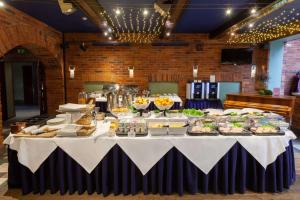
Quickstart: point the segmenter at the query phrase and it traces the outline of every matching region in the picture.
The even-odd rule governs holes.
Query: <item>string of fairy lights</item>
[[[163,35],[169,37],[171,34],[171,28],[167,24],[172,24],[170,20],[171,17],[169,12],[162,14],[154,8],[126,7],[122,7],[117,5],[113,8],[110,8],[101,12],[100,13],[106,21],[106,31],[104,31],[104,35],[110,40],[117,40],[122,42],[137,43],[151,43],[156,39]],[[300,13],[294,8],[288,10],[284,10],[275,16],[273,11],[280,8],[286,4],[295,1],[293,0],[276,0],[271,6],[261,9],[263,5],[251,5],[248,9],[249,17],[243,20],[230,28],[227,42],[232,44],[237,43],[260,43],[300,32]],[[227,6],[223,8],[227,17],[233,16],[232,15],[237,8]],[[264,20],[267,16],[269,20]]]
[[[256,22],[252,22],[247,24],[243,24],[239,27],[235,27],[234,31],[229,32],[230,36],[227,42],[231,44],[242,43],[250,43],[254,44],[261,43],[272,40],[285,37],[289,35],[300,33],[300,15],[298,11],[294,8],[290,9],[284,10],[275,15],[274,13],[268,20],[259,20]]]
[[[164,16],[159,13],[152,10],[153,9],[139,8],[118,8],[118,7],[109,12],[104,10],[99,14],[105,18],[107,22],[106,27],[107,25],[107,31],[104,32],[104,35],[110,40],[115,39],[122,42],[137,43],[150,43],[157,38],[163,33],[165,25],[169,15]],[[170,35],[167,30],[166,36]]]

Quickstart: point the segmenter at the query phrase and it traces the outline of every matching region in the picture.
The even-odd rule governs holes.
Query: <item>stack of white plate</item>
[[[65,123],[65,118],[54,118],[52,119],[51,119],[47,121],[47,125],[59,125]]]

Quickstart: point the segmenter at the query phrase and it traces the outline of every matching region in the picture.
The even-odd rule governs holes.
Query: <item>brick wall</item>
[[[216,81],[238,81],[242,82],[242,88],[243,92],[255,92],[255,87],[254,80],[250,78],[251,65],[240,66],[220,65],[221,53],[221,49],[227,46],[224,42],[215,40],[209,40],[207,34],[179,34],[167,40],[185,41],[189,43],[189,46],[165,47],[155,47],[147,45],[141,46],[117,46],[105,47],[89,45],[88,41],[107,41],[99,34],[66,33],[66,40],[71,42],[66,52],[66,57],[67,65],[76,65],[75,75],[75,79],[70,79],[67,72],[67,101],[77,102],[77,95],[83,88],[84,81],[107,81],[126,84],[137,84],[143,89],[148,88],[148,81],[175,81],[179,83],[179,95],[185,99],[185,85],[188,80],[192,80],[192,66],[196,63],[199,67],[198,79],[205,80],[209,80],[209,74],[216,74]],[[267,50],[261,49],[255,49],[254,56],[254,60],[260,68],[263,65],[267,65],[267,57],[261,55],[267,55]],[[85,52],[80,50],[79,45],[79,41],[85,41],[88,48]],[[134,78],[130,79],[128,75],[128,66],[134,66]],[[196,46],[202,43],[202,50],[197,51]]]
[[[58,105],[64,102],[64,85],[63,76],[62,53],[60,46],[62,39],[62,34],[54,29],[39,21],[7,5],[5,7],[0,9],[0,58],[9,51],[17,46],[21,46],[28,49],[30,51],[45,65],[46,80],[47,98],[48,111],[53,114]],[[0,119],[2,119],[2,114],[0,108]],[[0,133],[2,129],[2,123],[0,123]]]
[[[297,72],[300,71],[300,40],[294,40],[286,43],[284,47],[283,66],[282,70],[282,74],[281,89],[284,90],[284,94],[286,95],[290,95],[292,93],[290,93],[292,89],[292,85],[295,84],[295,77]]]

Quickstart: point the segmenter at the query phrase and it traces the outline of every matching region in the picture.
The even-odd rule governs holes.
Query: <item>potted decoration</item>
[[[269,79],[268,75],[264,74],[258,74],[260,75],[256,75],[255,87],[257,90],[261,90],[266,88],[266,84]]]

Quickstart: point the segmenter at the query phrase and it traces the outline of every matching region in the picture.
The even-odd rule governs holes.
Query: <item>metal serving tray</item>
[[[116,136],[123,137],[128,137],[128,133],[121,132],[117,131],[116,134]],[[135,137],[143,137],[148,135],[148,134],[147,130],[146,132],[135,134]]]
[[[187,131],[187,127],[183,127],[173,128],[169,127],[168,131],[168,135],[185,135]]]
[[[244,129],[243,132],[239,133],[229,133],[223,132],[219,130],[219,132],[221,135],[228,136],[248,136],[252,135],[252,132],[248,130]]]
[[[210,133],[198,132],[192,132],[191,129],[192,131],[192,127],[189,127],[187,133],[189,136],[218,136],[219,134],[220,133],[216,130],[214,130],[214,131]]]
[[[152,136],[166,136],[168,133],[168,127],[164,127],[162,128],[148,128],[148,133]]]
[[[252,135],[261,136],[281,136],[285,135],[285,132],[283,131],[279,131],[276,133],[257,133],[254,131],[250,131],[254,134]]]

